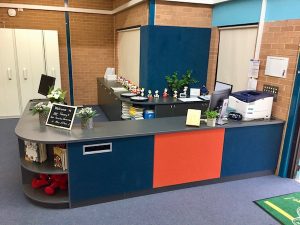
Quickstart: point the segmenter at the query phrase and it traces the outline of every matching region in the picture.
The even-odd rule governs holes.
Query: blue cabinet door
[[[70,143],[68,146],[69,170],[69,175],[70,197],[71,205],[76,203],[93,201],[99,198],[110,197],[116,195],[120,195],[140,190],[150,189],[152,188],[153,168],[153,150],[154,140],[153,136],[147,136],[141,137],[108,140],[96,142],[74,143]],[[97,147],[98,144],[108,144],[111,143],[111,151],[102,150]],[[95,153],[93,154],[83,154],[83,148],[84,145],[92,146],[89,153]]]
[[[283,123],[281,124],[259,126],[253,126],[237,128],[227,129],[225,131],[225,135],[223,151],[222,164],[221,177],[228,176],[238,175],[255,172],[268,171],[274,171],[276,167],[279,153],[283,128]]]

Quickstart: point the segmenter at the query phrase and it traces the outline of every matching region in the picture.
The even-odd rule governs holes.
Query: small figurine
[[[158,95],[159,91],[157,89],[155,92],[154,98],[159,98],[159,93]]]
[[[139,95],[140,95],[141,91],[142,90],[138,87],[136,90],[136,94]]]
[[[178,99],[177,98],[177,90],[174,90],[173,97],[174,98]]]
[[[144,96],[144,90],[145,92],[144,88],[141,88],[140,92],[142,93],[140,94],[143,98]]]
[[[131,85],[129,90],[130,90],[131,93],[137,94],[137,87],[135,85]]]
[[[167,94],[168,89],[166,88],[165,87],[163,94],[164,99],[166,97],[168,97],[168,92]]]
[[[186,86],[184,86],[183,93],[180,93],[180,98],[186,98],[187,96],[187,91],[188,87]]]
[[[150,90],[148,90],[148,96],[147,94],[148,99],[152,99],[153,98],[152,93],[152,91]]]
[[[188,87],[186,86],[184,86],[183,92],[186,96],[187,94]]]

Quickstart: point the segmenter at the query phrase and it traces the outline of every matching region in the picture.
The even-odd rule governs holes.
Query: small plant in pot
[[[62,89],[59,88],[55,89],[52,86],[49,91],[47,97],[50,101],[52,103],[59,103],[64,104],[65,98],[67,92],[62,90]]]
[[[218,111],[212,110],[207,110],[205,113],[207,120],[207,126],[214,127],[215,127],[216,123],[216,118],[217,118],[219,114],[218,115]]]
[[[44,103],[46,102],[39,102],[41,103],[37,103],[33,108],[32,113],[34,115],[39,114],[39,121],[41,126],[44,126],[48,117],[49,111],[50,113],[50,106],[46,104]]]
[[[84,129],[92,129],[93,127],[93,119],[96,115],[97,116],[96,110],[94,110],[90,107],[86,107],[81,109],[75,115],[81,119],[81,128]]]

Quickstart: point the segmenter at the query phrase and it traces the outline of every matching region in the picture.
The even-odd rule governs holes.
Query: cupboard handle
[[[28,72],[26,68],[23,68],[23,76],[24,80],[27,80],[28,78]]]
[[[55,68],[53,66],[51,69],[51,73],[53,77],[56,77]]]
[[[8,80],[12,80],[12,72],[11,68],[7,68],[7,72]]]

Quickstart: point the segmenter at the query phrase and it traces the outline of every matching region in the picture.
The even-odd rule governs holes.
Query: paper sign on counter
[[[200,126],[201,110],[189,109],[188,108],[186,123],[187,126],[198,126],[198,127]]]

